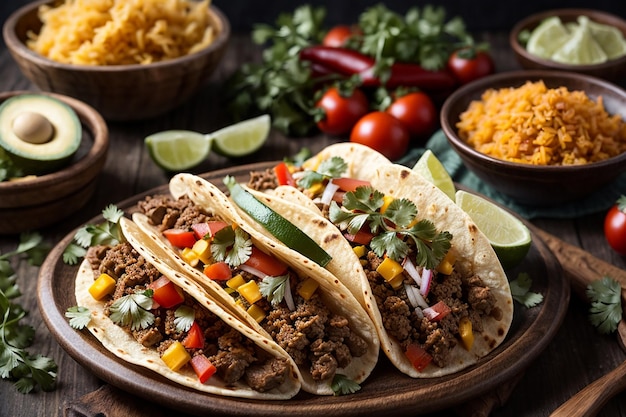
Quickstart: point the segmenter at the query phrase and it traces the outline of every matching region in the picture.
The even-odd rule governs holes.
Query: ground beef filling
[[[290,311],[284,300],[275,306],[264,298],[255,304],[266,312],[266,316],[261,324],[271,336],[294,360],[299,367],[308,368],[314,380],[319,381],[332,380],[337,370],[348,366],[354,358],[362,356],[367,350],[367,342],[351,329],[347,318],[333,313],[315,292],[308,301],[298,295],[297,288],[302,282],[295,272],[290,271],[290,285],[296,310]],[[151,222],[162,231],[172,227],[188,229],[194,224],[209,220],[213,217],[186,197],[177,200],[165,195],[149,197],[138,203],[138,209],[148,216]],[[233,275],[240,274],[246,281],[259,279],[249,273],[239,270],[234,270]],[[233,296],[245,308],[250,307],[245,299],[234,292]]]
[[[450,352],[459,341],[458,328],[460,319],[467,316],[471,321],[473,330],[479,332],[483,331],[483,320],[490,315],[495,318],[501,317],[501,311],[496,305],[495,296],[477,275],[466,277],[455,271],[450,275],[435,273],[426,301],[432,306],[441,300],[451,309],[451,313],[439,321],[431,321],[419,315],[411,304],[403,286],[395,291],[375,269],[382,260],[371,251],[367,256],[367,263],[364,268],[383,319],[383,324],[389,335],[397,340],[405,350],[410,343],[419,343],[432,356],[434,364],[441,367],[446,365]],[[407,276],[405,282],[410,285],[413,279]]]
[[[260,392],[265,392],[280,386],[286,380],[290,371],[288,361],[269,354],[196,301],[193,297],[186,294],[184,304],[195,310],[194,319],[203,330],[205,343],[201,349],[188,349],[191,355],[203,354],[218,368],[216,373],[226,384],[233,384],[239,381],[244,381],[253,389]],[[104,312],[109,316],[112,303],[121,297],[147,288],[149,284],[161,277],[161,273],[145,261],[127,242],[112,247],[100,246],[90,248],[86,257],[97,275],[105,272],[117,280],[116,288],[111,300],[106,303]],[[151,310],[155,317],[155,321],[150,327],[139,330],[129,330],[136,340],[145,347],[155,349],[161,354],[175,341],[182,341],[188,333],[177,331],[174,320],[176,307],[168,309],[161,307]]]

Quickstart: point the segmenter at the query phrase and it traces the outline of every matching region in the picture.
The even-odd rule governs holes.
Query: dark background
[[[440,5],[445,6],[448,17],[458,16],[462,17],[470,31],[508,31],[518,20],[532,13],[555,8],[590,8],[610,12],[626,18],[626,0],[525,0],[447,0],[417,1],[395,0],[382,1],[368,0],[310,0],[309,4],[326,7],[327,12],[326,21],[329,26],[339,23],[353,23],[364,9],[379,3],[384,3],[390,9],[403,13],[411,6],[422,7],[427,4]],[[248,32],[255,23],[273,23],[280,12],[291,12],[297,5],[307,3],[304,1],[288,0],[213,0],[213,4],[224,12],[230,19],[233,31],[238,32]],[[26,0],[0,0],[0,21],[4,22],[11,12],[30,1]]]

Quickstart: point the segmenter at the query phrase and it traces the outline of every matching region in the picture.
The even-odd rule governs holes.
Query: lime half
[[[417,162],[413,168],[413,170],[421,175],[440,189],[454,202],[456,190],[452,179],[446,169],[431,150],[427,149]]]
[[[571,36],[568,29],[563,24],[559,17],[554,16],[543,20],[532,32],[526,45],[528,52],[541,58],[547,59],[551,59],[552,55],[564,44],[569,40]]]
[[[269,134],[271,126],[271,119],[269,115],[265,114],[254,118],[242,121],[218,130],[207,135],[212,143],[212,147],[215,152],[224,156],[231,157],[239,157],[251,154],[258,150],[265,142]]]
[[[577,19],[580,22],[586,19],[588,20],[587,24],[594,39],[603,50],[609,59],[614,59],[626,55],[626,41],[621,31],[615,27],[610,25],[601,24],[588,19],[586,16],[581,16]]]
[[[192,131],[178,130],[169,130],[156,133],[145,138],[144,142],[148,149],[150,155],[154,162],[162,168],[168,171],[177,172],[188,170],[198,165],[202,162],[207,159],[211,149],[211,143],[204,134],[197,133]]]
[[[504,209],[477,195],[460,190],[456,194],[456,204],[468,214],[482,232],[486,235],[504,268],[511,268],[519,264],[526,257],[531,245],[531,235],[529,230],[520,220]]]
[[[579,64],[584,65],[601,63],[607,61],[608,57],[599,43],[595,40],[589,25],[589,19],[581,15],[578,21],[579,25],[573,30],[569,39],[555,50],[551,57],[552,60],[568,64]]]

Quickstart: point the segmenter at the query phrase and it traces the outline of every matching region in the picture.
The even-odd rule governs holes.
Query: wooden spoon
[[[603,277],[608,276],[619,282],[622,288],[622,306],[626,308],[626,271],[616,267],[594,256],[580,248],[569,244],[542,230],[529,226],[533,231],[545,241],[560,262],[571,283],[573,291],[587,301],[586,288],[590,283]],[[551,414],[551,417],[593,417],[599,412],[609,399],[626,388],[626,359],[622,364],[604,376],[593,382],[572,397]],[[623,317],[618,326],[618,342],[626,353],[626,322]]]

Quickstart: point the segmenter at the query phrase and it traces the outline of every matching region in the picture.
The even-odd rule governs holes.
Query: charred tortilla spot
[[[499,327],[497,332],[499,336],[503,336],[506,332],[502,327]]]
[[[334,233],[330,235],[327,235],[324,239],[324,243],[330,243],[334,241],[337,241],[342,236],[338,235],[340,234]]]
[[[472,223],[473,224],[470,224],[468,228],[470,233],[477,233],[478,231],[478,229],[476,225]]]
[[[408,176],[409,178],[410,172],[406,170],[401,170],[400,172],[400,176],[403,180],[407,178]]]

